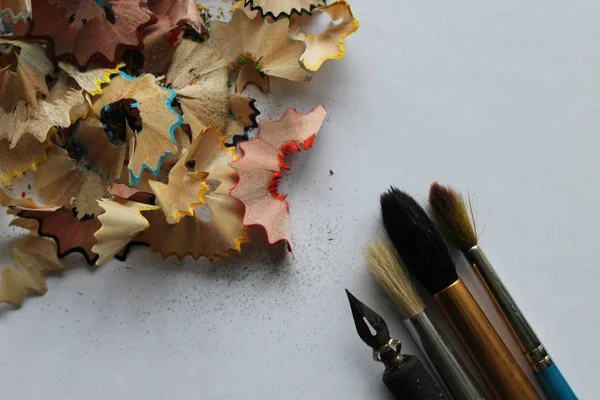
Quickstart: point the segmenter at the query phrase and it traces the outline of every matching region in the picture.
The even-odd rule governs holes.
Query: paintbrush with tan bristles
[[[434,183],[430,188],[429,201],[430,211],[439,228],[445,235],[448,240],[462,252],[472,266],[483,283],[487,291],[512,332],[542,388],[547,397],[551,400],[578,399],[539,339],[495,271],[479,245],[472,210],[469,202],[469,212],[463,196],[451,188]]]
[[[437,328],[426,312],[424,303],[412,284],[405,267],[400,264],[397,254],[389,242],[380,239],[372,242],[365,248],[365,259],[371,274],[387,293],[397,306],[410,333],[437,372],[455,400],[485,399],[486,397],[453,348],[444,336]]]

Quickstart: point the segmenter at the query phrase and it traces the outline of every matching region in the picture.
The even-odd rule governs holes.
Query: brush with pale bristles
[[[430,210],[437,224],[450,242],[463,253],[480,278],[499,311],[510,328],[536,377],[548,398],[552,400],[578,399],[539,339],[495,271],[479,245],[472,213],[469,215],[465,201],[461,194],[450,188],[435,183],[430,187],[429,200]]]
[[[426,312],[424,303],[410,281],[407,271],[399,262],[396,252],[386,240],[375,240],[368,245],[365,250],[365,259],[371,274],[393,300],[401,312],[404,322],[412,336],[431,363],[452,395],[455,400],[487,399],[483,392],[462,362],[456,352],[446,338],[437,328]]]
[[[456,268],[440,234],[421,206],[410,196],[394,187],[381,195],[381,209],[384,226],[399,255],[408,269],[433,296],[495,398],[500,400],[513,399],[523,400],[540,398],[535,389],[501,338],[464,284],[457,276]]]

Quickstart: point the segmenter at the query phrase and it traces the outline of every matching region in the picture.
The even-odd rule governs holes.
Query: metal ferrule
[[[527,359],[531,366],[534,372],[538,373],[543,371],[549,367],[553,364],[553,360],[547,352],[543,345],[541,345],[531,352],[526,354]]]
[[[540,372],[552,365],[552,360],[530,325],[518,307],[516,303],[498,276],[480,246],[475,246],[465,252],[465,256],[472,265],[479,276],[490,296],[509,327],[520,346],[530,365],[535,372]]]
[[[378,362],[382,362],[386,367],[386,368],[390,368],[396,366],[402,362],[405,356],[401,354],[401,343],[398,339],[391,338],[386,344],[379,348],[373,350],[373,359]]]
[[[457,355],[454,349],[449,343],[446,338],[432,323],[425,311],[424,311],[404,321],[411,335],[436,369],[443,382],[451,393],[452,397],[457,400],[464,400],[487,399],[482,390]]]

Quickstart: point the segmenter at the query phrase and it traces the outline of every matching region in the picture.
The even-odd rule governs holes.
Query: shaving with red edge
[[[300,143],[309,145],[306,150],[312,145],[326,114],[325,107],[321,105],[316,107],[307,114],[303,114],[294,109],[288,109],[280,120],[276,121],[263,120],[259,121],[259,135],[256,139],[240,144],[245,156],[231,164],[238,174],[240,180],[230,193],[245,205],[244,225],[258,225],[264,227],[269,243],[285,241],[290,252],[292,252],[291,231],[289,225],[289,205],[286,200],[286,195],[278,193],[278,187],[282,174],[281,169],[290,170],[284,160],[285,153],[301,151]]]

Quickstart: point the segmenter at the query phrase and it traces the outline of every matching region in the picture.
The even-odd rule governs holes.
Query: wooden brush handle
[[[513,400],[541,399],[533,386],[513,356],[462,281],[459,279],[450,286],[438,293],[434,297],[479,371],[495,398],[499,400],[515,399]]]

